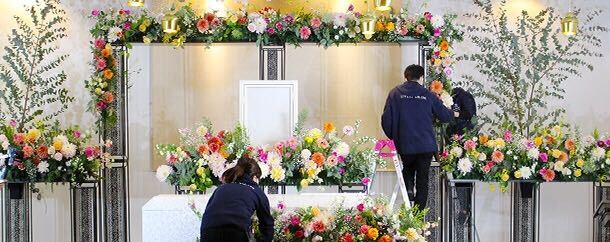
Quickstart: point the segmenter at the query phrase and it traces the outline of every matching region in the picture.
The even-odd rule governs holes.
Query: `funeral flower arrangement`
[[[271,146],[259,147],[256,153],[259,164],[263,172],[263,183],[274,183],[295,184],[299,187],[305,187],[311,184],[326,184],[359,183],[368,184],[369,176],[374,173],[375,165],[385,162],[374,151],[372,147],[377,140],[369,137],[357,137],[360,122],[356,122],[355,126],[347,125],[338,131],[333,123],[327,122],[322,129],[314,128],[307,130],[299,128],[294,132],[294,136],[286,141],[279,142]],[[371,147],[362,147],[368,143]],[[348,142],[348,138],[353,141]]]
[[[99,114],[99,121],[114,122],[116,111],[112,104],[117,96],[120,73],[118,59],[123,52],[113,51],[112,46],[124,46],[129,49],[132,42],[154,43],[168,43],[179,47],[188,42],[210,43],[217,42],[255,42],[259,45],[278,44],[289,44],[297,46],[305,42],[314,43],[326,47],[343,43],[358,43],[366,41],[383,42],[398,42],[410,39],[428,41],[432,47],[427,56],[430,67],[427,76],[430,81],[437,81],[443,85],[435,85],[435,91],[439,87],[447,92],[451,92],[451,79],[453,72],[454,59],[453,44],[462,40],[462,34],[454,23],[455,15],[435,15],[428,12],[415,16],[410,15],[406,9],[401,9],[399,14],[391,14],[385,17],[374,18],[371,14],[363,14],[355,10],[351,4],[345,12],[332,13],[314,12],[302,10],[296,13],[283,13],[267,7],[255,12],[246,10],[256,8],[243,0],[238,9],[229,11],[225,17],[220,17],[214,12],[198,13],[188,4],[168,10],[163,17],[155,17],[145,11],[135,13],[128,9],[93,10],[91,16],[95,23],[90,32],[93,38],[91,42],[93,57],[92,66],[93,74],[86,82],[93,99],[89,107],[94,113]],[[371,36],[365,36],[362,28],[365,21],[374,21],[375,29]],[[162,25],[163,21],[175,23],[170,31],[165,31]]]
[[[330,184],[355,183],[367,185],[374,171],[376,164],[383,164],[384,160],[378,156],[372,148],[376,140],[368,137],[357,137],[359,121],[353,126],[347,125],[338,133],[333,123],[326,123],[323,130],[315,128],[303,131],[301,121],[297,126],[293,137],[288,140],[279,142],[273,145],[251,146],[245,129],[238,124],[232,131],[213,132],[212,125],[209,121],[204,121],[193,130],[189,129],[180,129],[180,144],[165,144],[157,145],[158,152],[168,163],[157,168],[157,178],[162,182],[166,182],[175,186],[185,187],[189,186],[190,191],[204,191],[214,185],[218,185],[223,172],[232,167],[240,157],[245,156],[256,159],[262,172],[261,184],[266,185],[278,184],[295,185],[300,188],[313,184]],[[348,141],[348,136],[353,141]]]
[[[220,178],[225,171],[235,165],[237,159],[250,153],[254,148],[249,148],[249,139],[244,128],[237,124],[232,131],[223,130],[216,133],[214,131],[212,125],[209,121],[204,121],[194,129],[183,129],[179,131],[180,135],[180,144],[161,144],[156,146],[158,153],[165,158],[167,163],[158,167],[156,173],[157,178],[162,182],[166,182],[176,186],[188,186],[191,191],[204,191],[214,185],[220,184]]]
[[[109,154],[104,152],[100,146],[90,145],[86,142],[92,137],[89,132],[83,134],[75,127],[61,129],[57,123],[51,126],[45,126],[41,124],[27,130],[22,131],[16,127],[18,123],[13,120],[0,127],[0,178],[13,182],[67,182],[80,183],[98,178],[99,172],[102,165],[110,160]]]
[[[565,181],[607,181],[610,174],[610,138],[601,137],[596,131],[593,135],[583,136],[559,125],[542,129],[531,137],[519,137],[508,131],[499,136],[492,136],[485,134],[456,137],[443,153],[443,169],[459,179],[476,179],[485,181],[498,182],[504,185],[510,180],[530,180],[538,182]]]
[[[363,202],[355,207],[345,208],[340,205],[327,209],[321,209],[317,207],[307,207],[292,209],[288,209],[285,204],[281,203],[271,210],[275,221],[274,241],[339,241],[343,242],[362,241],[380,241],[384,242],[401,241],[412,241],[425,242],[430,230],[437,227],[437,223],[423,222],[428,209],[420,210],[416,208],[407,208],[403,206],[394,211],[388,208],[384,199],[376,197],[366,197]],[[189,202],[189,206],[196,215],[201,218],[202,213],[193,202]],[[253,225],[255,237],[259,237],[256,218],[254,217]]]

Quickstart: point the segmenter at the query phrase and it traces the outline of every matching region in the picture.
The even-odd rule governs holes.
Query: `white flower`
[[[451,108],[454,103],[453,101],[453,97],[448,93],[449,92],[443,91],[440,97],[445,107]]]
[[[564,170],[564,167],[565,163],[561,161],[557,161],[557,163],[556,161],[553,168],[555,171],[559,171],[560,172]]]
[[[2,148],[5,150],[7,150],[9,145],[11,144],[7,141],[3,141],[5,142],[2,142]]]
[[[583,142],[588,145],[594,144],[596,140],[593,136],[589,135],[587,137],[586,135],[583,139]]]
[[[301,152],[301,154],[300,154],[302,159],[304,160],[308,160],[311,156],[312,155],[311,151],[307,149],[303,149]]]
[[[8,141],[7,137],[3,134],[0,134],[0,142],[7,142]]]
[[[208,163],[208,165],[212,171],[212,172],[216,177],[221,178],[223,173],[229,168],[226,164],[226,159],[221,156],[221,155],[217,153],[213,153],[215,154],[210,155]]]
[[[445,25],[445,21],[442,15],[438,14],[432,17],[431,22],[432,26],[435,28],[441,27]]]
[[[122,33],[122,29],[118,27],[114,26],[109,29],[107,38],[109,43],[112,43],[118,40],[119,39],[119,35]]]
[[[484,153],[479,153],[478,160],[481,161],[485,161],[487,159],[487,155]]]
[[[196,131],[198,135],[203,136],[205,136],[208,132],[208,128],[204,126],[199,126],[201,127],[198,127]]]
[[[60,161],[63,159],[63,155],[59,152],[58,152],[54,154],[53,157],[55,160]]]
[[[610,165],[610,158],[609,158],[605,160],[605,163],[609,165]]]
[[[338,143],[334,150],[337,154],[338,156],[342,156],[345,157],[349,154],[350,150],[350,148],[348,144],[344,142],[339,142],[341,143]]]
[[[572,173],[572,171],[568,168],[567,167],[565,168],[561,171],[564,176],[570,176]]]
[[[71,158],[75,156],[76,152],[76,145],[69,143],[64,143],[60,152],[61,152],[63,156],[67,158]]]
[[[334,18],[333,21],[334,26],[339,27],[344,27],[346,26],[347,16],[343,13],[337,13]]]
[[[45,173],[49,171],[49,166],[48,162],[44,161],[42,161],[37,165],[37,169],[39,173]]]
[[[56,152],[54,147],[53,146],[49,146],[48,149],[48,154],[50,155],[54,155]]]
[[[7,157],[8,159],[8,155],[7,155],[0,153],[0,167],[1,167],[5,166],[5,161]]]
[[[255,15],[254,15],[250,23],[247,27],[250,32],[254,32],[258,34],[263,34],[266,29],[268,24],[267,23],[263,17],[257,14]]]
[[[269,167],[266,163],[260,162],[258,162],[259,167],[261,171],[261,175],[260,179],[262,179],[266,178],[269,174],[270,170],[269,172]]]
[[[529,159],[535,160],[539,158],[539,156],[540,152],[539,152],[538,148],[532,148],[527,151],[527,155]]]
[[[168,176],[173,172],[173,168],[167,165],[162,165],[158,167],[156,171],[156,178],[161,182],[165,182]]]
[[[531,169],[529,168],[531,167],[524,166],[519,169],[519,170],[523,179],[529,179],[531,177],[532,173]]]
[[[472,171],[473,165],[471,161],[466,157],[467,158],[463,158],[458,161],[458,170],[464,175]]]
[[[335,35],[334,38],[335,40],[339,40],[339,35]]]
[[[274,151],[272,151],[268,153],[267,163],[268,161],[269,166],[281,166],[282,159],[281,156]]]
[[[605,151],[604,149],[600,147],[597,147],[593,149],[591,153],[592,158],[596,161],[602,159],[605,155]]]
[[[459,147],[455,146],[457,147],[455,147],[450,150],[450,154],[456,157],[462,157],[463,151],[463,149]]]
[[[317,235],[312,238],[312,242],[318,242],[323,240],[323,238],[321,236]]]
[[[350,126],[351,125],[347,125],[345,126],[344,126],[342,130],[345,135],[348,136],[352,136],[355,132],[355,131],[354,127]]]

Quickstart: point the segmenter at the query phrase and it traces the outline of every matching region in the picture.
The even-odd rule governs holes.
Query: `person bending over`
[[[208,201],[207,206],[202,217],[201,228],[201,242],[223,242],[227,241],[236,242],[249,241],[252,229],[252,217],[256,212],[259,222],[259,228],[264,242],[269,242],[273,240],[274,226],[274,221],[271,215],[269,203],[268,199],[262,190],[258,185],[258,180],[261,175],[261,171],[256,161],[250,158],[240,158],[235,166],[224,172],[222,179],[224,184],[218,187],[214,192]]]
[[[405,70],[404,75],[406,82],[394,88],[389,93],[381,119],[382,127],[386,136],[394,141],[403,163],[403,174],[407,188],[410,197],[419,208],[423,209],[427,204],[429,170],[432,158],[438,150],[433,124],[435,117],[442,122],[450,122],[453,118],[453,111],[445,107],[439,97],[423,86],[424,68],[418,65],[410,65]],[[416,189],[415,196],[413,191],[414,185]]]

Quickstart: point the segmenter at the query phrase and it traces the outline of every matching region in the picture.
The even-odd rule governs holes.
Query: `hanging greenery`
[[[503,129],[516,130],[520,135],[529,136],[544,126],[558,121],[565,111],[561,107],[550,106],[549,103],[564,98],[565,91],[562,85],[568,79],[581,76],[584,69],[593,70],[592,57],[601,57],[602,42],[599,37],[602,32],[606,32],[608,28],[595,25],[594,21],[601,13],[600,9],[585,13],[576,10],[577,17],[581,19],[578,35],[568,37],[561,34],[560,27],[560,17],[553,8],[548,8],[535,15],[531,15],[524,10],[513,23],[507,13],[506,0],[499,2],[499,11],[490,0],[473,0],[480,11],[465,15],[479,24],[467,27],[468,38],[479,50],[458,58],[470,63],[478,70],[476,75],[469,74],[463,76],[473,93],[480,97],[483,108],[492,111],[492,115],[483,118],[486,124]]]
[[[5,53],[2,58],[5,63],[0,64],[0,83],[6,87],[0,89],[0,120],[14,120],[17,124],[17,130],[20,131],[33,126],[35,122],[48,123],[58,115],[66,110],[68,104],[73,101],[73,97],[68,95],[68,91],[64,86],[67,77],[64,71],[59,68],[68,55],[58,53],[60,40],[66,37],[64,23],[66,22],[64,10],[60,9],[58,0],[39,0],[28,9],[29,17],[14,16],[19,28],[13,29],[8,39],[9,43],[4,49]]]

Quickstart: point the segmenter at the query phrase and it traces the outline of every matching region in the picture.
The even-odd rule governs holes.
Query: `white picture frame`
[[[294,80],[241,80],[239,92],[239,118],[240,122],[247,130],[253,145],[271,144],[280,140],[288,139],[294,129],[298,119],[298,81]]]

